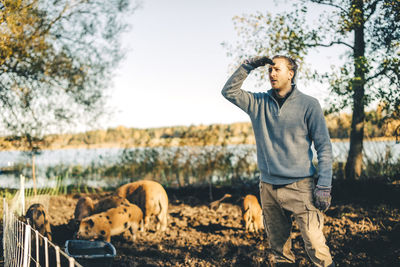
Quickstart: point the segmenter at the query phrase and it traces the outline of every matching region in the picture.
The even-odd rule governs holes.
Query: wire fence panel
[[[54,244],[24,221],[23,217],[16,216],[13,211],[9,209],[7,201],[3,198],[3,244],[4,266],[7,267],[59,267],[82,267],[74,258],[69,256],[58,246]]]

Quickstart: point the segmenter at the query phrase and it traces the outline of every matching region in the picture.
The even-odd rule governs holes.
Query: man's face
[[[277,59],[273,59],[274,65],[270,65],[269,68],[269,77],[272,88],[277,90],[290,89],[291,87],[291,80],[294,74],[294,72],[293,71],[289,69],[288,62],[283,58],[275,58]]]

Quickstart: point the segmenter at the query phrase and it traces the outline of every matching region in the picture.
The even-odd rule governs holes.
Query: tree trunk
[[[35,155],[36,154],[32,153],[32,172],[33,184],[34,192],[34,196],[37,196],[37,190],[36,181],[35,166]]]
[[[209,184],[209,199],[211,203],[213,201],[212,186],[212,175],[209,175],[209,180],[208,178]]]
[[[179,190],[181,187],[182,189],[182,184],[181,184],[179,171],[175,171],[175,175],[176,181],[178,185]]]
[[[366,69],[364,56],[365,52],[364,29],[363,6],[363,0],[354,0],[353,3],[360,12],[353,12],[354,16],[353,20],[355,24],[354,27],[354,48],[353,52],[354,62],[354,73],[355,75],[352,86],[353,92],[353,111],[351,128],[350,139],[350,147],[345,170],[346,179],[357,179],[361,176],[362,168],[363,137],[364,129],[364,122],[365,116],[364,111],[365,99],[364,95],[365,75]]]

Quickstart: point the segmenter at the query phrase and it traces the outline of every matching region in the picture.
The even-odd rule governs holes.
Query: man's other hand
[[[331,188],[320,187],[317,185],[314,191],[314,203],[315,207],[324,212],[328,209],[331,203]]]

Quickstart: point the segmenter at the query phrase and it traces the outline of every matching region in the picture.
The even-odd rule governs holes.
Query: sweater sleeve
[[[331,187],[332,179],[332,147],[328,130],[321,106],[316,99],[315,101],[311,108],[310,107],[307,123],[311,140],[314,142],[314,146],[317,153],[319,171],[318,176],[318,180],[317,185],[324,187]]]
[[[226,99],[240,108],[248,114],[250,114],[252,105],[254,107],[254,95],[251,93],[241,89],[243,83],[247,77],[249,73],[245,65],[241,65],[233,74],[228,80],[224,86],[222,90],[222,94]]]

